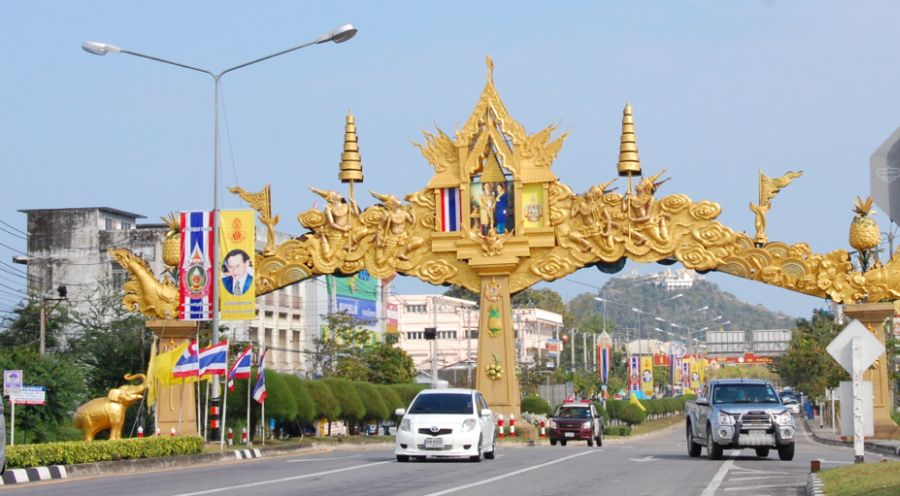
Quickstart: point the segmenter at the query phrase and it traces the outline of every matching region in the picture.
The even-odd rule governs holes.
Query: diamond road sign
[[[885,352],[885,347],[859,320],[853,320],[847,326],[839,335],[826,346],[826,350],[847,372],[852,374],[852,349],[851,345],[853,338],[858,336],[862,338],[861,356],[862,362],[857,364],[862,370],[866,370],[874,363],[877,358]]]
[[[870,156],[870,189],[875,203],[882,211],[886,212],[893,222],[900,224],[900,127]]]

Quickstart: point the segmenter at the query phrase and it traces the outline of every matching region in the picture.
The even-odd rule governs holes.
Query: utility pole
[[[60,285],[57,289],[59,297],[57,298],[50,298],[42,297],[40,304],[39,333],[39,353],[42,357],[45,353],[46,343],[46,322],[50,314],[60,305],[62,301],[67,301],[67,289],[65,285]],[[55,302],[51,308],[47,309],[47,302],[51,302]]]

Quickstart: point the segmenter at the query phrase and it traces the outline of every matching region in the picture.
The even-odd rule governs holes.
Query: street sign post
[[[864,416],[873,417],[873,409],[869,400],[868,411],[864,411],[862,375],[885,350],[884,346],[859,320],[852,320],[834,340],[826,346],[826,351],[846,370],[850,373],[852,378],[854,455],[854,463],[864,463],[864,441],[865,429]]]
[[[4,370],[4,375],[3,396],[9,396],[10,392],[20,390],[22,387],[22,382],[23,374],[22,370]]]

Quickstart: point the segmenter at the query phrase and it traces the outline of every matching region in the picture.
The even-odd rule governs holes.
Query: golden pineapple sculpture
[[[880,239],[880,231],[878,225],[872,217],[875,213],[872,207],[873,199],[870,197],[864,200],[857,196],[853,211],[855,215],[851,223],[849,234],[849,243],[858,253],[861,269],[864,271],[868,269],[876,254],[874,250],[879,245]]]
[[[163,245],[163,262],[170,267],[177,267],[180,262],[181,256],[181,231],[180,220],[176,217],[174,213],[169,213],[168,217],[161,217],[161,219],[166,225],[168,229]]]

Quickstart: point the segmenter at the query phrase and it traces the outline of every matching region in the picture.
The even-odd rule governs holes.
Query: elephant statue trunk
[[[110,429],[109,440],[121,439],[121,434],[127,408],[142,398],[148,387],[145,374],[127,374],[123,377],[128,381],[139,379],[140,383],[136,385],[128,384],[110,390],[107,397],[94,399],[80,406],[74,414],[74,425],[84,433],[85,441],[93,441],[97,433],[107,429]]]

